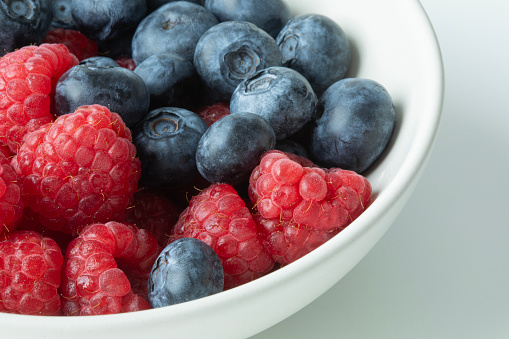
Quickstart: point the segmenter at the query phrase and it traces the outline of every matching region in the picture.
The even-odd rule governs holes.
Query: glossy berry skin
[[[315,14],[304,14],[295,17],[290,20],[281,31],[276,39],[278,45],[283,55],[283,65],[297,71],[307,78],[318,96],[319,96],[331,85],[335,82],[345,77],[349,68],[351,60],[351,49],[350,44],[346,35],[340,26],[334,21],[326,16]]]
[[[0,1],[0,55],[14,51],[28,45],[41,44],[44,40],[50,28],[53,16],[53,10],[51,0],[26,0],[24,1]]]
[[[169,2],[162,6],[144,18],[138,26],[134,35],[132,42],[132,55],[136,64],[139,64],[151,55],[165,53],[172,53],[177,54],[189,61],[192,62],[196,45],[201,36],[210,28],[218,23],[217,18],[202,6],[197,4],[185,1]]]
[[[267,33],[252,23],[240,21],[226,21],[218,24],[207,31],[198,41],[194,57],[194,66],[207,87],[211,98],[214,102],[223,101],[229,101],[238,84],[263,69],[273,66],[282,66],[281,54],[274,39]]]
[[[196,166],[195,155],[198,144],[208,125],[195,113],[182,108],[168,107],[163,107],[151,111],[133,131],[133,141],[136,146],[139,158],[141,162],[142,174],[141,181],[147,186],[158,189],[179,186],[191,181],[198,173]]]
[[[104,224],[91,224],[84,228],[78,237],[71,241],[66,250],[60,291],[62,295],[62,311],[64,315],[88,315],[111,314],[150,308],[148,302],[143,299],[143,294],[146,298],[146,286],[150,271],[161,249],[158,245],[154,236],[146,230],[140,230],[130,224],[115,222],[108,222]],[[145,285],[144,290],[137,290],[133,287],[140,284],[135,280],[142,280]]]
[[[156,54],[150,56],[138,65],[134,71],[138,75],[144,80],[150,94],[150,107],[153,109],[163,107],[180,107],[188,109],[196,105],[201,84],[196,71],[192,63],[176,54]]]
[[[96,40],[108,40],[116,38],[137,25],[146,14],[147,8],[145,0],[131,0],[127,1],[121,0],[72,0],[71,7],[71,14],[77,29],[91,39]]]
[[[255,1],[229,0],[204,0],[204,6],[214,14],[221,22],[228,21],[246,21],[254,24],[268,33],[275,39],[279,32],[291,17],[290,9],[284,1],[280,0],[259,0]]]
[[[327,167],[337,167],[361,173],[370,167],[385,149],[391,137],[394,128],[396,116],[392,99],[386,89],[375,81],[368,79],[353,78],[338,81],[327,90],[320,99],[317,109],[317,116],[312,133],[310,148],[310,155],[316,162]]]
[[[275,132],[277,140],[284,139],[300,130],[311,118],[314,113],[317,102],[317,97],[308,81],[298,72],[286,67],[269,67],[255,74],[251,77],[241,82],[237,87],[232,95],[230,105],[231,114],[247,112],[256,114],[267,120]]]
[[[26,46],[14,52],[9,53],[0,59],[0,143],[7,145],[14,155],[20,146],[25,135],[45,124],[53,121],[52,108],[52,98],[57,80],[67,70],[78,63],[77,59],[70,53],[66,47],[60,44],[43,44],[39,46]]]
[[[131,140],[130,130],[126,127],[119,115],[100,105],[82,106],[74,112],[57,118],[55,122],[44,126],[27,136],[17,155],[13,158],[12,163],[22,184],[22,189],[25,205],[38,215],[39,222],[48,229],[77,235],[85,225],[96,222],[106,222],[110,220],[123,220],[125,211],[137,189],[140,175],[140,161],[136,157],[136,149]]]
[[[4,233],[11,232],[16,228],[18,223],[22,216],[23,206],[23,201],[21,195],[21,184],[18,182],[16,173],[10,162],[10,159],[2,153],[0,153],[0,236]]]
[[[86,65],[78,65],[73,67],[61,76],[56,86],[54,99],[55,101],[55,115],[61,116],[72,112],[82,105],[92,105],[96,104],[108,107],[113,111],[118,112],[128,128],[133,128],[137,123],[141,121],[148,112],[150,100],[150,95],[143,79],[132,71],[122,67],[106,67]]]
[[[30,231],[17,231],[2,235],[0,243],[0,312],[36,315],[61,315],[61,299],[58,290],[61,283],[60,277],[63,261],[63,256],[60,248],[55,241],[36,232]]]
[[[221,292],[224,286],[224,277],[223,268],[220,260],[216,253],[204,242],[200,240],[192,238],[181,238],[167,245],[156,260],[152,269],[148,283],[148,298],[150,305],[154,308],[167,306],[198,299]]]
[[[246,283],[267,274],[273,267],[274,263],[269,253],[263,245],[250,211],[245,205],[245,203],[232,186],[227,184],[213,184],[191,198],[188,208],[180,215],[179,220],[173,229],[168,244],[183,237],[200,239],[209,245],[219,257],[223,267],[225,283],[223,289],[229,289]]]
[[[275,146],[275,133],[268,123],[258,115],[251,113],[229,114],[209,127],[199,142],[196,153],[196,162],[198,170],[203,177],[212,183],[219,182],[234,185],[247,181],[251,172],[257,165],[262,155]]]

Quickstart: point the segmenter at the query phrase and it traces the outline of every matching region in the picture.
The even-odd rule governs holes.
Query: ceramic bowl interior
[[[288,0],[294,14],[317,13],[326,15],[338,22],[349,38],[353,51],[353,60],[348,76],[369,78],[377,81],[387,88],[394,101],[397,114],[397,124],[390,144],[380,159],[366,174],[373,187],[373,202],[361,216],[333,239],[297,261],[251,283],[203,299],[163,308],[123,314],[87,317],[47,317],[0,314],[2,338],[120,338],[154,338],[164,336],[168,338],[247,338],[281,321],[314,300],[337,282],[368,253],[389,227],[406,203],[422,172],[433,145],[439,124],[443,94],[443,70],[439,47],[432,27],[418,0],[358,0],[354,1],[334,0]]]

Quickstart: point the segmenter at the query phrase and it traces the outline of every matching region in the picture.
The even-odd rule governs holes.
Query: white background
[[[402,213],[374,249],[336,285],[313,303],[279,324],[257,335],[251,339],[367,338],[414,339],[424,338],[509,339],[509,53],[509,0],[420,0],[434,27],[441,47],[445,67],[446,85],[442,122],[434,150],[422,179]]]

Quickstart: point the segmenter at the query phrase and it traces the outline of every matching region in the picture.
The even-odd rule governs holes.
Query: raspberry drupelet
[[[358,217],[368,205],[371,195],[371,186],[366,178],[354,172],[337,168],[325,169],[319,168],[306,159],[291,154],[273,150],[268,152],[263,156],[259,166],[254,169],[251,175],[248,190],[250,199],[254,206],[256,220],[265,244],[276,261],[284,265],[292,262],[313,250],[331,238]]]
[[[18,182],[16,172],[10,163],[10,159],[0,152],[0,234],[12,231],[16,228],[18,223],[22,216],[23,206],[23,202],[21,196],[21,192],[20,183]]]
[[[58,291],[63,260],[63,256],[59,247],[55,241],[50,238],[42,236],[36,232],[30,231],[16,231],[3,235],[0,244],[0,312],[37,315],[61,315],[61,299]]]
[[[219,257],[224,269],[224,290],[229,289],[243,284],[263,276],[273,268],[274,263],[268,251],[264,248],[261,238],[258,234],[257,227],[249,210],[242,199],[231,185],[223,184],[213,184],[191,199],[189,206],[180,216],[179,220],[172,230],[172,235],[167,243],[170,243],[180,238],[187,237],[195,238],[203,241],[213,249]]]
[[[104,224],[94,224],[86,226],[78,237],[73,240],[67,248],[64,261],[61,287],[62,301],[62,311],[64,315],[87,315],[110,314],[149,309],[150,305],[146,299],[148,278],[153,265],[161,250],[154,236],[146,230],[137,228],[133,225],[126,223],[120,223],[112,221]],[[135,286],[143,286],[136,290]]]
[[[45,43],[50,43],[54,44],[59,43],[65,45],[71,53],[75,55],[78,60],[81,61],[88,58],[98,56],[98,46],[93,40],[89,39],[83,34],[77,30],[60,28],[56,28],[49,31],[47,37],[46,35]]]
[[[104,106],[91,105],[78,108],[75,112],[61,116],[51,123],[28,135],[18,153],[12,161],[22,185],[22,191],[25,205],[38,214],[40,223],[48,229],[67,233],[78,234],[81,228],[88,224],[112,220],[123,221],[126,207],[130,204],[137,187],[140,176],[140,161],[136,157],[136,149],[131,140],[131,134],[117,113],[111,112]]]
[[[22,142],[24,136],[28,133],[53,120],[52,111],[52,97],[56,83],[62,74],[73,66],[79,64],[77,59],[63,44],[43,44],[39,46],[27,46],[7,54],[0,59],[0,144],[5,144],[10,148],[12,155],[16,153]]]

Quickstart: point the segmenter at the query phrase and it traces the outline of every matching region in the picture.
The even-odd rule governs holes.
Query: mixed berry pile
[[[0,3],[0,105],[0,312],[37,315],[89,315],[121,313],[172,305],[211,295],[246,284],[295,261],[331,239],[361,215],[371,202],[372,186],[363,174],[376,162],[390,140],[396,119],[391,97],[383,86],[372,79],[346,78],[352,56],[347,35],[338,24],[324,15],[308,14],[292,17],[287,3],[280,0],[235,1],[227,0],[182,1],[160,0],[103,1],[100,9],[92,1],[34,0]]]

